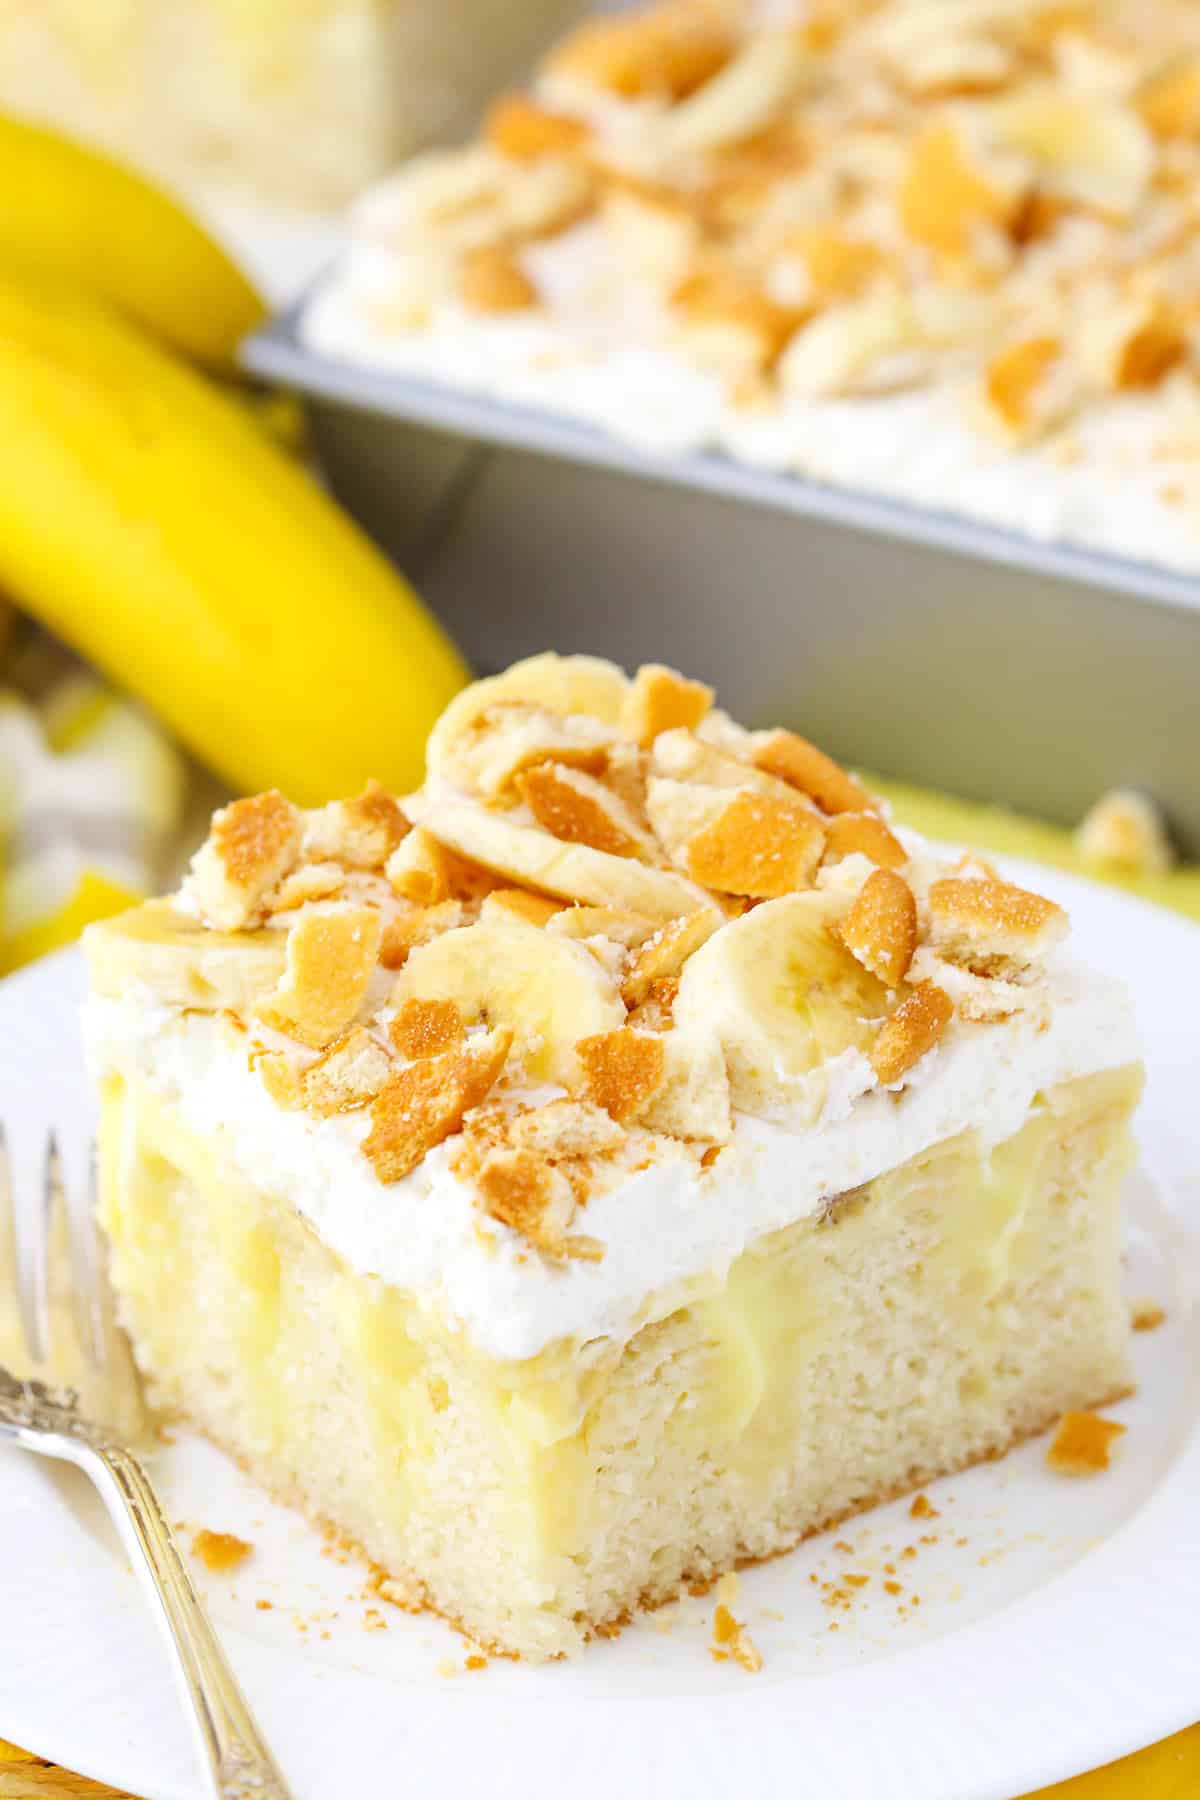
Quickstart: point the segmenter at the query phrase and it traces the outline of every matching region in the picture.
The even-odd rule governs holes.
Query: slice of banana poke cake
[[[1061,908],[1002,880],[981,860],[939,857],[842,768],[790,730],[745,731],[714,706],[711,690],[670,670],[541,655],[461,693],[433,730],[424,789],[399,801],[378,787],[306,814],[272,791],[223,809],[178,895],[90,929],[87,1033],[103,1099],[101,1204],[123,1313],[158,1405],[197,1424],[275,1492],[354,1540],[391,1577],[392,1593],[450,1616],[483,1644],[538,1660],[567,1653],[632,1611],[1015,1442],[1128,1389],[1127,1320],[1119,1289],[1120,1185],[1141,1078],[1128,1005],[1118,985],[1069,959]]]

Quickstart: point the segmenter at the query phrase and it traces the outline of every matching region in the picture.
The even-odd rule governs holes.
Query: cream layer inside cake
[[[866,1063],[853,1051],[840,1058],[843,1095],[834,1090],[819,1123],[801,1133],[747,1114],[736,1118],[732,1141],[709,1170],[690,1145],[658,1138],[650,1166],[625,1174],[611,1167],[584,1210],[587,1230],[605,1243],[603,1260],[559,1266],[529,1255],[524,1238],[497,1225],[482,1237],[472,1191],[451,1166],[449,1145],[436,1148],[381,1201],[378,1183],[358,1149],[368,1125],[361,1112],[319,1120],[277,1106],[249,1066],[244,1038],[213,1015],[162,1006],[150,992],[89,1002],[87,1032],[96,1066],[139,1081],[168,1106],[186,1130],[223,1145],[223,1159],[239,1176],[299,1212],[350,1268],[403,1290],[489,1354],[510,1358],[534,1356],[555,1340],[623,1335],[668,1305],[674,1284],[723,1275],[733,1258],[763,1236],[822,1208],[829,1200],[970,1129],[985,1152],[1021,1129],[1045,1089],[1137,1059],[1132,1017],[1124,991],[1058,954],[1045,974],[1046,1007],[995,1026],[958,1019],[902,1093],[854,1093]],[[629,1166],[646,1158],[649,1147],[640,1139],[624,1160]],[[545,1085],[528,1096],[544,1104],[564,1091]]]
[[[651,1322],[629,1334],[558,1342],[527,1359],[487,1356],[409,1293],[354,1270],[270,1190],[247,1184],[222,1134],[198,1135],[145,1079],[108,1078],[103,1108],[104,1223],[113,1244],[115,1279],[157,1404],[194,1420],[280,1496],[345,1532],[391,1576],[391,1597],[437,1608],[485,1644],[535,1658],[567,1653],[639,1604],[673,1597],[680,1584],[789,1547],[809,1532],[954,1468],[1002,1452],[1070,1407],[1102,1404],[1128,1388],[1127,1316],[1113,1277],[1120,1249],[1119,1188],[1141,1076],[1127,1068],[1049,1089],[1022,1128],[985,1153],[973,1132],[942,1143],[810,1217],[756,1240],[729,1264],[649,1303]]]

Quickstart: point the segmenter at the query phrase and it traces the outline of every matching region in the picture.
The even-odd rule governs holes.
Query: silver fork
[[[291,1800],[287,1787],[261,1737],[199,1599],[148,1476],[130,1443],[145,1415],[136,1367],[116,1318],[108,1282],[106,1248],[95,1225],[95,1157],[89,1150],[82,1158],[84,1169],[72,1168],[72,1186],[87,1188],[87,1217],[69,1207],[64,1152],[54,1134],[37,1149],[42,1167],[18,1226],[16,1192],[21,1186],[0,1124],[0,1326],[7,1308],[39,1377],[16,1375],[0,1361],[0,1442],[11,1441],[42,1455],[74,1463],[92,1478],[113,1520],[135,1571],[153,1599],[206,1763],[212,1800]],[[60,1266],[57,1251],[64,1236],[68,1245],[69,1293],[62,1297],[51,1287]],[[60,1312],[71,1315],[65,1331]]]

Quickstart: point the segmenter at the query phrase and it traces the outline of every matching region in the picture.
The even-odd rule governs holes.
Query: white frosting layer
[[[992,1026],[955,1020],[941,1043],[914,1071],[902,1095],[876,1091],[827,1110],[821,1124],[801,1132],[740,1116],[732,1143],[706,1172],[685,1148],[666,1139],[655,1162],[593,1197],[576,1226],[605,1244],[603,1260],[551,1265],[505,1228],[483,1218],[449,1167],[450,1148],[444,1144],[404,1181],[383,1188],[356,1147],[368,1125],[364,1115],[318,1119],[276,1107],[240,1049],[208,1017],[167,1010],[147,992],[87,1003],[86,1031],[93,1064],[146,1080],[195,1132],[219,1145],[246,1178],[291,1203],[351,1266],[404,1290],[460,1326],[481,1349],[499,1357],[523,1360],[560,1338],[622,1337],[662,1307],[675,1284],[709,1274],[717,1278],[750,1242],[815,1211],[823,1200],[867,1181],[969,1127],[991,1145],[1019,1130],[1039,1089],[1137,1059],[1129,1001],[1119,985],[1057,955],[1048,966],[1049,1024],[1040,1009]]]
[[[481,317],[450,301],[438,305],[427,328],[406,331],[377,323],[403,274],[403,256],[364,237],[309,307],[301,328],[312,348],[333,357],[583,420],[653,455],[672,456],[716,448],[754,466],[882,494],[925,508],[954,512],[1043,541],[1064,541],[1126,558],[1187,570],[1200,569],[1200,493],[1195,484],[1194,423],[1175,431],[1176,406],[1192,420],[1190,377],[1184,376],[1157,393],[1127,392],[1095,400],[1071,428],[1069,461],[1046,447],[1017,448],[996,442],[970,423],[962,383],[954,380],[871,397],[816,399],[786,396],[770,407],[739,409],[727,399],[725,383],[664,347],[668,328],[653,295],[623,275],[618,293],[604,279],[604,244],[597,226],[587,223],[525,252],[525,262],[546,304],[541,312]],[[1175,435],[1184,440],[1176,456],[1165,447]],[[1171,494],[1192,496],[1188,504],[1173,503]]]

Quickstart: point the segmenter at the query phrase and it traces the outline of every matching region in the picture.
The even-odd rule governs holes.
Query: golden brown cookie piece
[[[513,1039],[508,1031],[495,1031],[477,1043],[418,1060],[394,1071],[372,1103],[370,1132],[361,1148],[382,1183],[396,1182],[412,1171],[430,1150],[461,1129],[465,1113],[482,1103],[502,1071]]]
[[[929,889],[930,943],[944,957],[982,975],[1019,971],[1033,963],[1066,937],[1069,919],[1061,907],[1040,895],[999,880],[948,878],[934,882]]]
[[[658,1037],[628,1027],[584,1039],[576,1047],[585,1073],[584,1094],[621,1123],[629,1122],[646,1106],[664,1082],[666,1073],[663,1043]]]
[[[686,867],[693,880],[715,891],[757,899],[775,898],[810,886],[824,847],[825,836],[822,823],[807,806],[747,790],[736,791],[719,815],[689,840]]]
[[[913,988],[905,1000],[879,1029],[870,1052],[871,1065],[880,1083],[887,1087],[896,1084],[933,1047],[944,1033],[953,1015],[953,1005],[946,993],[929,980]]]
[[[294,867],[299,858],[303,830],[301,814],[277,789],[237,800],[215,813],[208,838],[193,860],[186,887],[206,923],[221,930],[240,930],[260,922],[267,897]]]
[[[403,1002],[389,1026],[389,1035],[397,1050],[408,1060],[440,1055],[464,1043],[466,1035],[465,1023],[457,1005],[452,1000],[412,997]]]
[[[1047,1453],[1047,1463],[1056,1472],[1070,1476],[1087,1476],[1109,1469],[1113,1442],[1127,1431],[1125,1426],[1087,1411],[1068,1411],[1061,1419]]]
[[[495,314],[529,310],[538,304],[537,288],[522,267],[515,252],[506,245],[490,244],[474,246],[463,253],[458,272],[458,296],[464,306],[477,313]]]
[[[590,135],[589,127],[582,119],[547,108],[521,92],[501,95],[491,106],[484,118],[482,138],[501,154],[515,161],[535,161],[543,157],[569,154],[587,141]]]
[[[777,777],[808,796],[827,814],[874,812],[878,803],[849,773],[812,743],[793,732],[781,729],[771,732],[755,750],[753,760],[758,768]]]
[[[556,838],[622,857],[642,857],[651,849],[651,842],[621,800],[597,778],[562,764],[547,761],[525,771],[517,777],[517,788],[539,824]]]
[[[713,690],[704,683],[688,679],[669,667],[657,664],[645,664],[638,669],[626,699],[622,724],[627,735],[645,749],[663,732],[676,729],[694,730],[711,709],[715,696]]]
[[[829,818],[826,828],[826,844],[822,867],[860,853],[881,868],[900,870],[908,860],[904,847],[878,815],[870,812],[843,812]]]
[[[377,909],[337,905],[329,910],[306,909],[288,932],[285,973],[277,989],[256,1010],[262,1022],[312,1049],[324,1049],[353,1023],[365,999],[369,981],[378,959],[383,924]]]
[[[907,973],[918,943],[918,919],[915,899],[906,882],[893,870],[878,868],[869,876],[837,929],[837,934],[861,965],[890,987],[896,987]]]

